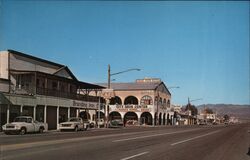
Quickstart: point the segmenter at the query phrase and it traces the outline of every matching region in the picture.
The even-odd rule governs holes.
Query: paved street
[[[247,154],[250,141],[249,124],[241,124],[243,125],[215,126],[190,126],[158,127],[136,127],[116,129],[93,129],[88,131],[74,132],[49,132],[41,134],[28,134],[23,136],[17,135],[8,135],[0,134],[1,152],[0,160],[54,160],[58,159],[63,160],[124,160],[135,159],[150,160],[154,159],[157,160],[161,159],[170,160],[239,160],[249,160],[250,158]]]

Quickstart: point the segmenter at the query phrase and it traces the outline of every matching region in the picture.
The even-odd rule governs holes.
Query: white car
[[[85,122],[83,122],[82,118],[74,117],[70,118],[69,118],[67,122],[60,123],[59,126],[59,130],[61,131],[68,130],[72,130],[76,131],[81,130],[87,130],[89,127],[89,123]]]
[[[34,121],[32,117],[28,116],[19,116],[14,119],[14,122],[10,123],[8,123],[2,126],[3,132],[6,134],[17,133],[22,135],[29,132],[38,132],[43,133],[44,130],[47,130],[47,125],[46,123],[42,123],[37,121]]]

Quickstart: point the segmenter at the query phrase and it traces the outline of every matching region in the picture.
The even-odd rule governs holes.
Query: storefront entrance
[[[124,116],[124,123],[127,125],[138,125],[138,117],[136,113],[132,112],[127,112]]]
[[[153,121],[151,113],[147,112],[143,112],[141,115],[141,124],[144,125],[152,125],[153,124],[152,121]]]

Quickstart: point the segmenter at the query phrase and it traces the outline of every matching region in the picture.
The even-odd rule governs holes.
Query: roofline
[[[55,72],[52,74],[54,75],[64,69],[65,69],[74,80],[78,80],[77,79],[75,76],[67,66],[64,66],[60,68]]]
[[[83,88],[86,89],[104,89],[105,87],[98,85],[90,83],[84,82],[78,80],[66,78],[67,77],[62,77],[57,75],[46,73],[38,71],[34,71],[22,70],[11,70],[9,71],[20,72],[29,72],[34,74],[35,73],[46,75],[53,76],[57,78],[62,79],[68,81],[70,81],[77,84],[78,85],[82,85],[80,84],[84,85],[88,85],[92,87],[89,88]]]
[[[161,81],[161,83],[160,83],[156,86],[154,90],[158,90],[156,89],[162,84],[163,84],[163,85],[166,89],[170,96],[171,96],[171,93],[170,92],[163,81]]]
[[[40,58],[27,54],[17,51],[9,49],[7,51],[14,54],[28,58],[33,59],[37,61],[38,61],[50,64],[61,68],[61,67],[65,66],[64,65],[57,63],[47,60]]]

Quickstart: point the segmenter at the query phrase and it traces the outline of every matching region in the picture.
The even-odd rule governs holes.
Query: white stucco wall
[[[4,79],[8,79],[8,52],[6,51],[0,51],[0,78]]]

